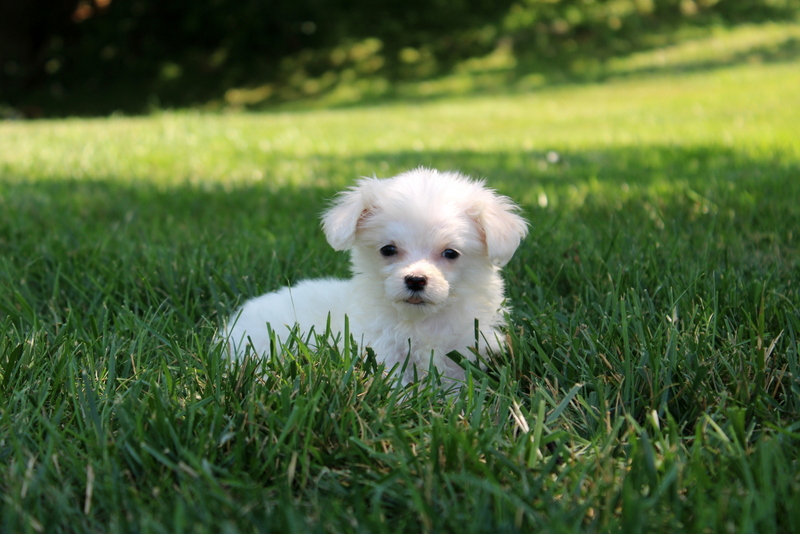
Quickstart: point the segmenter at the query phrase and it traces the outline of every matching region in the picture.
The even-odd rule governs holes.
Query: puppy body
[[[332,334],[343,332],[347,315],[351,334],[365,347],[371,347],[387,368],[408,363],[404,381],[434,365],[444,375],[457,380],[464,377],[463,370],[445,355],[455,349],[474,362],[473,350],[485,355],[501,348],[504,285],[498,269],[508,262],[527,231],[527,223],[516,214],[517,207],[508,199],[459,174],[418,169],[387,180],[363,179],[353,188],[341,194],[323,217],[323,229],[334,250],[350,250],[353,276],[350,280],[315,279],[249,300],[231,319],[225,331],[232,356],[243,357],[249,343],[256,354],[268,354],[270,341],[267,323],[281,340],[296,323],[303,334],[312,330],[323,335],[329,322]]]

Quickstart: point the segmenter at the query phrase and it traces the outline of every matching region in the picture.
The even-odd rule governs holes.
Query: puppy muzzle
[[[399,309],[406,310],[423,308],[430,312],[436,309],[445,302],[449,294],[450,286],[443,273],[428,261],[423,260],[402,266],[396,266],[394,276],[390,276],[384,280],[386,295]]]

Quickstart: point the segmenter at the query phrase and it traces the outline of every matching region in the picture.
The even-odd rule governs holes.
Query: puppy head
[[[429,312],[444,305],[451,296],[467,293],[486,284],[487,278],[509,261],[527,231],[527,223],[516,213],[518,209],[512,201],[457,173],[439,173],[433,170],[418,169],[390,179],[364,178],[354,187],[341,194],[323,217],[323,228],[329,242],[335,250],[351,250],[354,273],[366,275],[382,283],[386,298],[400,309]]]

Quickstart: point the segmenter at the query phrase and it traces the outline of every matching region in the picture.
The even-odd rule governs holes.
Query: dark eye
[[[453,249],[447,249],[443,251],[442,256],[447,259],[454,260],[458,258],[461,254],[457,251]]]
[[[393,245],[385,245],[387,246],[384,246],[380,249],[380,253],[385,257],[389,257],[397,254],[397,248]]]

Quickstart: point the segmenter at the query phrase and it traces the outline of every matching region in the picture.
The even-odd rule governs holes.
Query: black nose
[[[427,278],[423,276],[407,276],[405,279],[405,284],[408,289],[412,291],[419,291],[423,290],[427,282]]]

